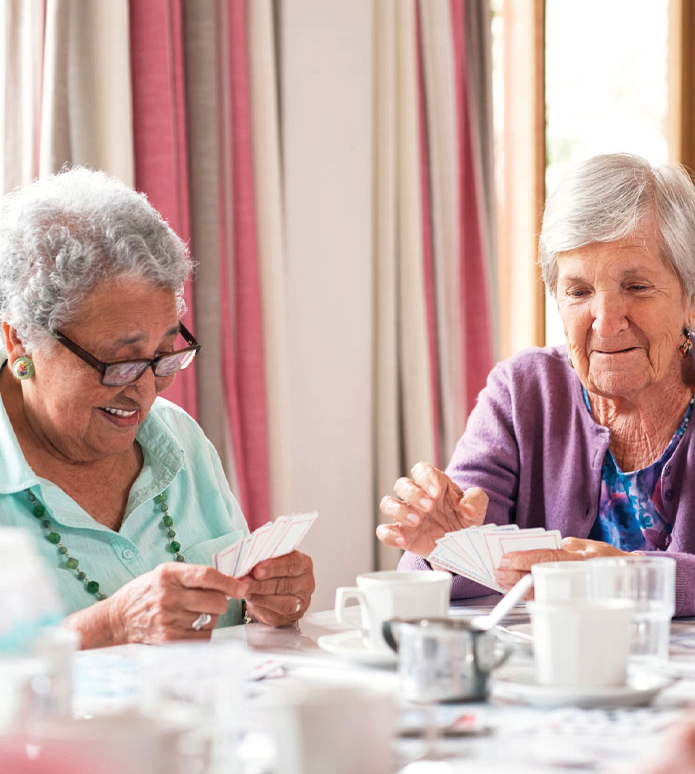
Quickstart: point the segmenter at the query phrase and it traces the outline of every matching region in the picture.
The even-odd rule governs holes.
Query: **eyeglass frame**
[[[194,351],[193,355],[186,365],[171,374],[171,376],[188,367],[200,350],[201,346],[183,323],[179,321],[179,333],[190,346],[179,350],[162,354],[152,359],[146,358],[126,359],[107,363],[99,360],[81,347],[58,330],[51,330],[52,337],[85,362],[97,370],[101,376],[100,380],[102,385],[110,387],[123,387],[137,382],[144,374],[148,367],[152,368],[154,376],[158,376],[155,372],[156,365],[163,359],[189,351]],[[107,369],[112,366],[122,365],[126,363],[146,363],[147,365],[137,377],[131,381],[118,385],[104,385],[104,379]],[[167,378],[161,376],[157,378]]]

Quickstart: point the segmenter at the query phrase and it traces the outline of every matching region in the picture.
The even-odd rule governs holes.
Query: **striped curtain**
[[[397,477],[406,474],[417,460],[426,460],[445,467],[493,362],[496,334],[492,319],[496,282],[495,265],[491,114],[489,4],[455,0],[385,0],[376,4],[375,35],[375,267],[377,280],[375,359],[376,453],[375,496],[388,492]],[[381,566],[392,566],[397,552],[381,547]]]
[[[322,514],[305,546],[314,555],[321,607],[330,605],[335,585],[350,583],[358,571],[395,564],[396,554],[376,546],[373,536],[379,498],[420,458],[445,466],[493,360],[496,339],[494,233],[491,149],[489,11],[484,0],[5,0],[0,6],[3,187],[5,191],[70,162],[104,169],[144,192],[191,248],[197,267],[187,291],[187,322],[204,346],[194,367],[181,374],[165,395],[195,416],[218,450],[252,528],[285,511],[318,508]]]

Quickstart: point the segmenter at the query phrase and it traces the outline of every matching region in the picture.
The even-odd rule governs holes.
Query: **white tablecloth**
[[[633,771],[637,762],[658,748],[658,734],[682,716],[684,706],[692,700],[695,683],[695,621],[681,620],[672,625],[672,665],[686,676],[664,689],[648,707],[614,709],[536,708],[507,704],[493,700],[477,703],[439,705],[433,709],[435,725],[443,727],[464,714],[471,734],[454,738],[439,737],[427,757],[441,759],[437,765],[430,760],[411,762],[427,750],[422,739],[397,737],[394,770],[410,774],[461,772],[544,772],[576,768],[588,771]],[[276,674],[246,685],[251,686],[248,717],[252,717],[254,700],[293,685],[366,685],[399,694],[397,668],[368,666],[327,653],[316,644],[320,636],[344,631],[336,622],[332,611],[309,614],[297,627],[274,629],[258,624],[215,631],[212,645],[237,641],[247,645],[244,670],[276,667]],[[76,693],[75,708],[82,715],[122,709],[142,702],[142,659],[175,662],[177,650],[130,645],[78,653],[75,662]],[[483,598],[452,608],[451,615],[470,616],[489,610],[494,598]],[[399,703],[402,725],[413,727],[425,716],[422,710]],[[505,624],[511,625],[528,620],[523,606],[516,608]],[[529,663],[527,654],[514,655],[512,666]],[[206,659],[204,648],[191,651]]]

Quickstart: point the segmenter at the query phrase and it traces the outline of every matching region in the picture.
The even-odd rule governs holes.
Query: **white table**
[[[426,749],[422,740],[399,739],[396,744],[399,762],[393,769],[409,774],[459,772],[545,772],[580,768],[586,771],[634,771],[636,761],[655,750],[657,734],[681,715],[682,707],[691,700],[695,690],[695,621],[679,621],[672,628],[672,644],[680,654],[672,661],[683,663],[688,676],[668,687],[647,707],[628,709],[540,709],[490,702],[438,706],[435,711],[438,722],[444,723],[463,714],[476,716],[474,725],[488,732],[463,737],[438,739],[434,749],[437,756],[451,765],[439,769],[432,762],[407,763]],[[363,684],[398,693],[398,677],[394,667],[372,667],[344,660],[320,649],[316,642],[321,635],[340,632],[344,629],[337,624],[332,611],[309,614],[297,628],[274,629],[258,624],[217,630],[213,642],[246,641],[252,663],[274,660],[280,668],[281,676],[266,678],[254,684],[258,692],[267,693],[292,684]],[[102,707],[111,708],[127,702],[134,689],[127,680],[137,680],[127,661],[141,657],[144,647],[131,645],[77,654],[77,710],[103,700]],[[451,609],[452,615],[471,616],[488,609],[496,597],[473,600]],[[524,608],[513,610],[512,623],[527,620]],[[403,710],[411,720],[419,718],[420,710]],[[520,655],[513,658],[520,663],[525,657]]]

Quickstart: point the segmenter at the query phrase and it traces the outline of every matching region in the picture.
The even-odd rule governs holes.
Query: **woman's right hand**
[[[159,644],[181,639],[209,639],[218,617],[227,611],[229,597],[241,597],[239,581],[208,566],[167,562],[127,583],[106,600],[69,616],[68,623],[82,634],[82,647],[95,647],[133,642]],[[210,621],[198,630],[193,629],[193,622],[203,613],[210,614]]]
[[[394,485],[395,497],[387,496],[381,500],[380,509],[383,514],[392,520],[393,524],[382,524],[377,527],[377,536],[384,544],[410,551],[426,558],[435,548],[437,539],[449,532],[483,524],[488,504],[488,497],[482,489],[475,487],[463,491],[443,472],[427,463],[419,462],[411,470],[412,478],[399,478]]]
[[[221,573],[209,566],[167,562],[129,582],[110,597],[112,629],[121,642],[142,642],[154,644],[180,639],[208,639],[218,617],[226,612],[228,607],[228,597],[238,596],[239,581]],[[192,624],[200,615],[206,613],[210,615],[211,621],[199,630],[192,629]]]

